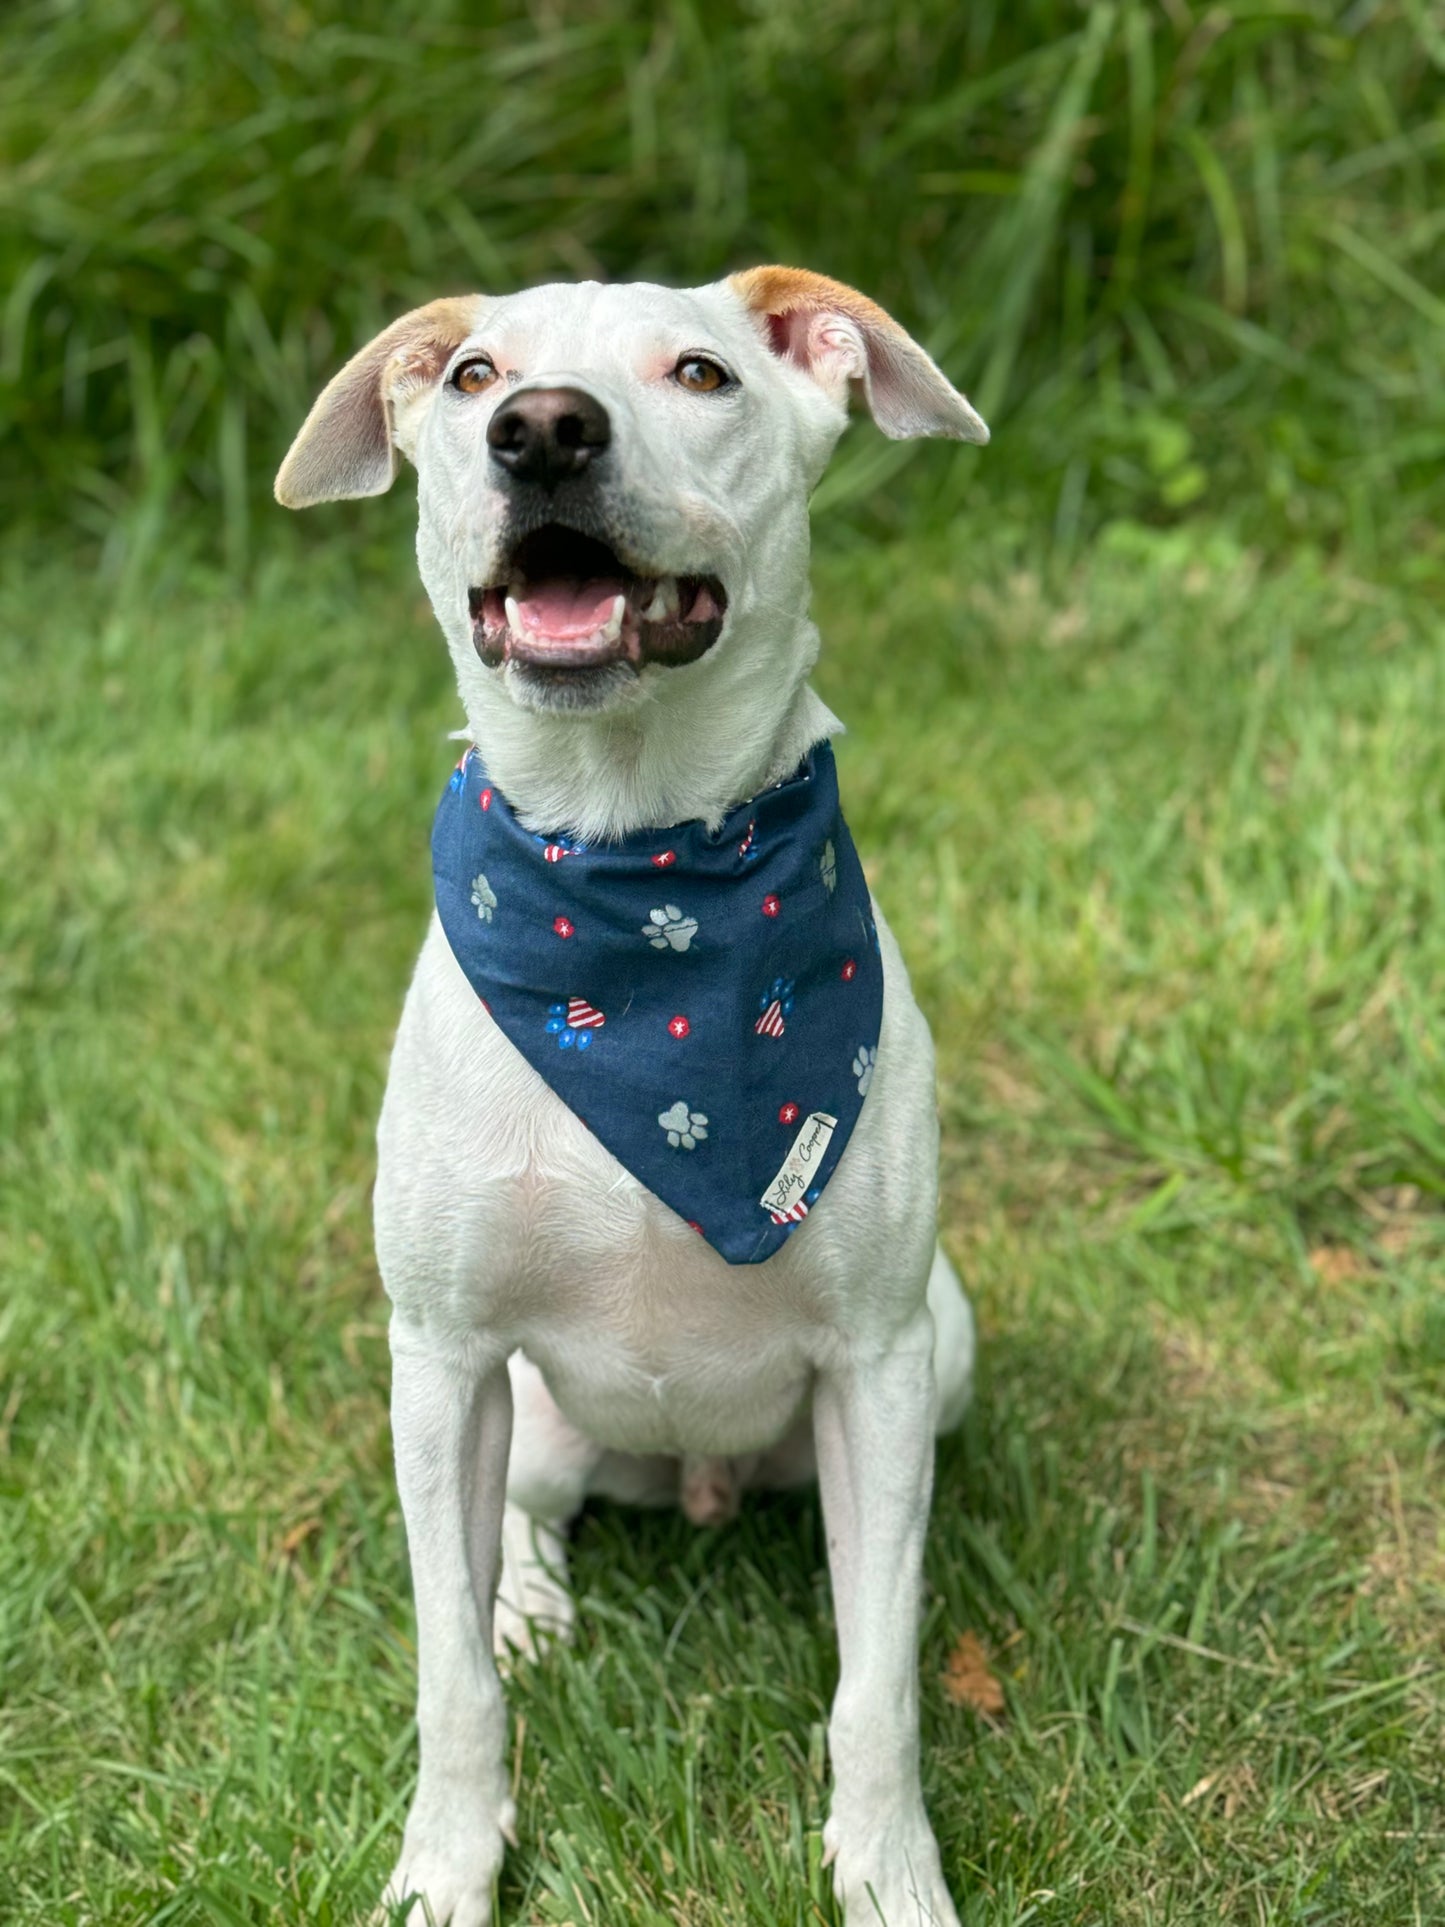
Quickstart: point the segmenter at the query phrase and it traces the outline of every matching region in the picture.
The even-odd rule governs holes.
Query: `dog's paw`
[[[512,1588],[513,1598],[499,1593],[494,1606],[493,1631],[493,1651],[499,1666],[538,1659],[550,1643],[570,1644],[573,1631],[574,1609],[570,1595],[559,1585],[545,1576],[531,1576]]]
[[[886,1827],[872,1825],[863,1830],[843,1828],[835,1816],[824,1827],[825,1864],[831,1861],[835,1893],[842,1907],[844,1927],[959,1927],[958,1915],[944,1881],[937,1846],[927,1821],[920,1813],[915,1820]]]
[[[430,1825],[414,1811],[408,1822],[400,1858],[388,1882],[379,1908],[373,1916],[373,1927],[391,1927],[394,1922],[408,1927],[494,1927],[493,1886],[502,1862],[505,1841],[514,1840],[515,1810],[509,1800],[493,1826],[460,1827],[453,1821],[443,1831]]]

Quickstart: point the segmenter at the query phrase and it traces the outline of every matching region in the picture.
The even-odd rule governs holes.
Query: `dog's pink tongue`
[[[624,591],[621,579],[596,578],[581,582],[557,578],[538,583],[519,599],[518,606],[525,625],[532,633],[559,641],[577,640],[589,636],[602,627],[609,618],[615,597]]]

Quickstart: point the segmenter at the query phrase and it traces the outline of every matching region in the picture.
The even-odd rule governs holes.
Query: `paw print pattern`
[[[550,864],[556,864],[565,858],[582,853],[586,846],[581,843],[573,840],[563,838],[547,841],[539,838],[543,843],[543,859]]]
[[[654,949],[686,952],[699,929],[696,918],[685,916],[679,906],[670,904],[650,910],[648,923],[642,926],[640,934],[647,938]]]
[[[759,1000],[761,1014],[754,1024],[755,1034],[776,1037],[784,1035],[786,1017],[792,1013],[794,1006],[794,982],[781,977],[776,979]]]
[[[665,1133],[670,1147],[693,1151],[698,1143],[707,1140],[708,1118],[706,1114],[693,1111],[685,1100],[677,1100],[665,1112],[658,1114],[658,1123]]]
[[[808,1214],[811,1205],[805,1200],[798,1200],[786,1209],[771,1211],[770,1215],[772,1223],[780,1225],[801,1222]]]
[[[563,1002],[551,1004],[545,1027],[546,1033],[555,1036],[559,1049],[575,1048],[583,1052],[591,1046],[594,1032],[605,1025],[605,1015],[580,998],[572,997]]]
[[[830,751],[819,744],[797,777],[763,792],[715,826],[693,820],[594,843],[586,823],[522,821],[474,747],[457,765],[432,838],[439,915],[454,955],[481,1004],[474,1021],[490,1024],[633,1177],[677,1215],[678,1236],[689,1223],[732,1265],[762,1262],[813,1212],[875,1086],[884,987],[863,873],[838,808]],[[466,744],[459,740],[442,760],[440,788]]]
[[[580,840],[562,835],[546,836],[534,834],[531,840],[540,848],[543,860],[549,864],[559,863],[565,858],[583,854],[588,846]],[[491,790],[484,792],[483,808],[489,808],[491,800]]]

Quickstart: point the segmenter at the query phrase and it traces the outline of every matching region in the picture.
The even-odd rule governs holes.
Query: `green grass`
[[[985,1347],[977,1408],[941,1456],[923,1655],[927,1791],[969,1927],[1424,1926],[1445,1916],[1445,1546],[1438,1499],[1445,1442],[1445,633],[1445,315],[1433,270],[1445,217],[1445,40],[1429,5],[898,0],[419,4],[398,24],[380,0],[23,1],[6,15],[0,93],[0,512],[22,529],[0,558],[0,1715],[0,1920],[23,1926],[362,1922],[391,1861],[414,1769],[412,1615],[387,1440],[384,1311],[368,1244],[371,1137],[389,1038],[427,904],[426,836],[456,708],[406,553],[407,495],[284,526],[265,496],[274,465],[320,381],[382,320],[442,290],[591,275],[693,281],[770,256],[841,274],[916,328],[1001,432],[985,456],[851,438],[819,492],[823,690],[853,726],[840,758],[852,823],[940,1041],[946,1238],[979,1303]],[[507,1921],[813,1927],[831,1917],[820,1859],[823,1719],[835,1667],[816,1503],[758,1504],[724,1535],[598,1508],[576,1534],[581,1639],[513,1687],[523,1842],[502,1881]],[[997,1728],[946,1701],[938,1673],[961,1631],[983,1637],[1009,1690]]]
[[[1217,520],[1161,531],[1118,520],[1074,560],[999,513],[879,548],[826,521],[818,571],[824,692],[853,726],[840,758],[853,827],[939,1037],[945,1128],[945,1237],[978,1301],[984,1346],[976,1410],[941,1454],[923,1647],[926,1791],[969,1924],[1429,1923],[1445,1909],[1442,1708],[1445,1170],[1445,641],[1425,584],[1384,587],[1309,549],[1270,564]],[[369,1250],[370,1139],[389,1037],[427,905],[426,835],[455,716],[442,649],[410,579],[399,503],[330,513],[326,550],[283,545],[244,599],[195,562],[127,602],[71,564],[12,561],[0,591],[0,1251],[0,1917],[18,1925],[363,1921],[390,1863],[414,1769],[412,1613],[387,1441],[384,1309]],[[835,1667],[816,1503],[759,1503],[726,1533],[597,1508],[575,1535],[581,1637],[512,1688],[522,1839],[502,1878],[509,1922],[802,1925],[832,1918],[820,1858],[822,1726]],[[1009,1691],[997,1729],[946,1701],[937,1675],[960,1631],[983,1637]]]
[[[254,520],[284,446],[322,379],[387,319],[439,293],[589,276],[695,282],[762,259],[788,259],[853,280],[922,334],[1004,435],[990,460],[1066,544],[1122,513],[1166,521],[1202,502],[1218,516],[1247,503],[1251,539],[1349,541],[1362,559],[1411,568],[1445,525],[1445,313],[1436,270],[1445,218],[1445,35],[1428,0],[1062,4],[1060,0],[768,0],[588,0],[586,5],[418,0],[404,23],[384,0],[87,0],[20,0],[8,10],[0,75],[0,422],[17,447],[0,489],[5,514],[84,530],[137,572],[163,549],[175,504],[204,502],[219,520],[233,573],[270,546]],[[944,527],[976,472],[965,457],[901,506]],[[908,456],[876,449],[829,484],[853,496]]]

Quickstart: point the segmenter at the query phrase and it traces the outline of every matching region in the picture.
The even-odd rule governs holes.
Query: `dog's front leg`
[[[924,1810],[919,1775],[918,1667],[917,1648],[924,1539],[932,1484],[935,1398],[931,1322],[926,1311],[885,1355],[846,1359],[820,1375],[815,1394],[815,1433],[840,1649],[840,1679],[828,1730],[835,1788],[824,1838],[848,1927],[959,1927],[944,1881],[936,1843]]]
[[[415,1899],[404,1917],[411,1927],[432,1921],[458,1927],[491,1927],[493,1882],[515,1819],[505,1768],[506,1711],[492,1650],[492,1627],[512,1416],[511,1393],[504,1352],[434,1339],[396,1315],[391,1325],[394,1448],[415,1593],[418,1632],[420,1773],[399,1859],[386,1891],[387,1905]]]

